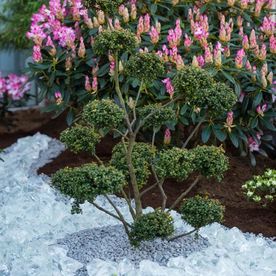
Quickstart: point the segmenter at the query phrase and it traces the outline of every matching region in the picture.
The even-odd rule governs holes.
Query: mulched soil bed
[[[224,224],[229,227],[237,227],[245,232],[261,233],[265,236],[269,237],[276,236],[276,203],[268,208],[263,208],[253,203],[247,201],[241,190],[241,186],[254,175],[263,173],[266,168],[276,168],[276,160],[257,158],[257,165],[255,168],[251,166],[249,160],[245,158],[230,155],[230,169],[226,174],[224,180],[220,183],[213,180],[203,180],[188,196],[196,194],[208,194],[210,197],[219,199],[226,207],[225,219]],[[29,130],[22,130],[22,128],[17,131],[13,129],[13,133],[0,133],[0,148],[5,148],[16,142],[18,138],[24,137],[39,132],[54,138],[58,138],[60,132],[66,128],[65,117],[61,116],[47,122],[35,129]],[[82,154],[76,155],[68,151],[65,151],[51,163],[40,169],[39,173],[43,173],[50,175],[59,169],[68,166],[77,166],[92,161],[91,156],[87,154]],[[168,180],[165,185],[165,189],[168,196],[168,205],[170,205],[179,194],[186,189],[192,179],[177,184],[175,181]],[[107,137],[97,148],[97,154],[108,161],[112,148],[116,142],[111,137]],[[155,207],[160,205],[161,199],[159,195],[158,189],[154,189],[142,197],[144,207],[149,206]],[[30,124],[33,119],[37,124],[37,118],[33,116],[35,114],[24,114],[24,111],[20,117],[23,123],[26,118]]]

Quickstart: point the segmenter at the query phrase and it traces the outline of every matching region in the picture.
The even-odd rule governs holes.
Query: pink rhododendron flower
[[[260,51],[258,55],[258,59],[262,61],[264,61],[266,58],[267,52],[266,47],[267,46],[263,43],[261,47]]]
[[[80,45],[78,51],[78,55],[80,58],[84,58],[86,53],[86,49],[84,44],[83,37],[81,37],[80,40]]]
[[[276,25],[275,22],[274,22],[268,17],[264,17],[262,25],[260,28],[267,36],[271,36],[273,33]]]
[[[263,117],[264,116],[264,112],[267,111],[268,105],[266,104],[261,105],[263,106],[259,105],[257,106],[256,111],[259,115]]]
[[[171,142],[171,133],[170,129],[167,128],[165,131],[164,139],[164,143],[165,145],[169,145]]]
[[[244,49],[240,49],[237,53],[235,60],[236,68],[241,69],[243,66],[243,60],[245,56],[245,52]]]
[[[205,63],[204,57],[202,55],[197,57],[198,64],[201,68],[204,67]]]
[[[41,55],[41,50],[40,46],[36,45],[33,47],[33,60],[38,63],[43,61],[42,54]]]
[[[115,61],[111,61],[110,63],[110,67],[109,74],[110,76],[114,76],[116,64],[115,65]]]
[[[94,76],[93,79],[92,83],[92,87],[90,88],[92,88],[92,92],[95,93],[97,92],[98,88],[98,80],[97,76]]]
[[[174,94],[174,88],[172,84],[172,82],[170,78],[167,78],[162,81],[165,85],[166,89],[166,91],[170,96],[171,100]]]
[[[206,63],[213,63],[213,56],[209,47],[205,47],[205,49],[204,58]]]
[[[150,31],[150,27],[151,23],[150,15],[148,14],[147,13],[144,17],[144,32],[146,32],[146,33]]]
[[[60,91],[56,91],[58,92],[55,92],[55,96],[56,104],[59,105],[61,104],[63,100],[62,95]]]
[[[243,49],[248,50],[250,48],[249,44],[249,40],[247,35],[244,35],[242,39],[242,43]]]
[[[191,38],[186,34],[185,35],[184,44],[185,48],[189,49],[191,46],[193,42]]]
[[[255,140],[253,137],[249,137],[248,140],[248,145],[250,152],[259,151],[259,145]]]
[[[151,38],[151,42],[154,44],[157,44],[159,41],[159,33],[155,27],[153,26],[152,25],[151,30],[149,33]]]
[[[85,76],[85,89],[87,92],[91,92],[92,88],[89,77],[87,76]]]
[[[229,132],[231,132],[233,127],[236,127],[233,125],[234,119],[234,114],[231,110],[231,112],[228,112],[227,115],[226,121],[224,125],[228,131]]]
[[[239,101],[241,104],[243,102],[245,95],[244,91],[243,93],[242,91],[239,96],[238,102]]]
[[[274,35],[272,35],[269,40],[270,46],[270,51],[271,53],[276,54],[276,39]]]
[[[6,88],[6,92],[10,98],[11,97],[14,100],[18,100],[22,99],[25,94],[25,93],[29,91],[31,87],[31,85],[28,81],[28,77],[23,75],[24,76],[18,76],[14,74],[9,74],[7,78],[6,79],[6,85],[5,83]]]
[[[250,48],[252,49],[256,47],[257,45],[256,34],[254,29],[253,29],[250,34],[249,40],[250,42]]]
[[[140,16],[137,27],[137,35],[139,36],[145,31],[144,28],[144,18],[141,16]]]

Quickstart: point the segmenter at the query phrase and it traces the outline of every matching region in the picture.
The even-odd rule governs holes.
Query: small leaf
[[[256,165],[256,159],[253,153],[251,152],[249,152],[250,162],[251,160],[251,165],[255,167]]]
[[[72,110],[70,109],[68,113],[66,119],[66,121],[69,127],[70,126],[73,124],[74,118],[74,114]]]
[[[212,127],[208,126],[204,128],[201,134],[201,138],[203,143],[209,142],[208,141],[211,135],[211,128]]]
[[[235,134],[231,132],[230,134],[229,132],[229,136],[231,141],[233,145],[237,148],[239,147],[239,140],[237,136],[236,134],[235,136]]]
[[[221,130],[217,128],[213,128],[213,131],[217,139],[221,142],[225,141],[225,140],[227,136],[227,134]]]

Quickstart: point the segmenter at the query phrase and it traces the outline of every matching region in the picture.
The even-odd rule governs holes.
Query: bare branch
[[[178,235],[168,239],[168,241],[172,241],[182,237],[187,236],[197,231],[199,229],[193,229],[192,231]]]
[[[204,122],[204,118],[202,119],[201,119],[192,132],[184,143],[182,147],[182,148],[186,148],[188,144],[193,137],[199,129],[203,122]]]
[[[169,211],[175,208],[184,198],[198,183],[201,179],[202,178],[201,176],[197,176],[197,177],[187,190],[182,193],[176,200],[169,209]]]

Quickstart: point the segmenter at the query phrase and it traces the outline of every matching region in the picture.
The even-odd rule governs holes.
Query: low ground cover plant
[[[276,170],[271,169],[267,169],[263,175],[255,176],[250,180],[245,183],[242,187],[244,191],[246,197],[254,202],[259,203],[265,206],[272,203],[276,198]]]
[[[175,124],[170,125],[171,131],[180,131],[185,128],[183,141],[195,130],[203,143],[219,144],[228,140],[244,155],[248,154],[255,164],[255,153],[265,154],[262,147],[272,148],[271,136],[266,131],[275,131],[275,82],[274,78],[276,49],[275,24],[273,17],[272,1],[267,0],[257,1],[174,1],[170,0],[160,1],[84,1],[78,0],[72,1],[50,0],[48,6],[42,6],[38,13],[34,14],[28,38],[34,42],[33,55],[34,63],[29,66],[41,88],[41,96],[56,101],[49,109],[59,112],[69,108],[68,122],[72,123],[73,114],[79,113],[79,107],[85,105],[89,100],[110,97],[116,100],[113,84],[115,64],[114,55],[104,56],[98,54],[107,48],[95,52],[93,44],[103,42],[95,39],[98,34],[112,25],[116,31],[127,30],[135,34],[140,51],[156,52],[166,65],[165,72],[154,79],[148,89],[141,94],[143,102],[164,104],[176,91],[179,84],[172,81],[178,73],[188,65],[205,69],[218,81],[222,81],[233,89],[238,99],[232,109],[217,116],[202,120],[207,110],[201,110],[194,98],[189,102],[175,100],[174,108],[179,115]],[[133,95],[137,94],[140,86],[138,76],[132,74],[130,79],[124,75],[134,71],[131,65],[144,60],[135,58],[124,68],[128,57],[128,49],[119,56],[120,71],[124,69],[125,74],[121,74],[120,79],[122,90],[130,91]],[[209,107],[217,108],[215,99],[210,98]],[[224,93],[220,97],[228,97],[228,88],[220,87]],[[56,91],[60,91],[57,97]]]
[[[116,101],[109,98],[92,100],[85,106],[77,122],[61,134],[61,139],[73,152],[89,151],[95,158],[96,162],[88,164],[78,168],[65,168],[55,173],[52,178],[52,185],[66,195],[75,199],[72,212],[79,212],[83,203],[87,201],[102,211],[117,219],[122,223],[131,243],[136,246],[143,240],[150,240],[157,237],[174,239],[173,220],[169,212],[179,206],[184,219],[191,223],[197,232],[200,227],[216,221],[221,222],[223,215],[223,208],[220,203],[211,199],[198,197],[182,202],[188,193],[196,186],[203,177],[221,180],[229,165],[222,147],[201,145],[188,149],[186,147],[193,135],[189,136],[182,147],[176,147],[170,143],[170,131],[167,127],[179,116],[176,106],[176,102],[193,102],[202,110],[206,111],[203,118],[214,118],[222,113],[229,111],[236,102],[236,96],[233,90],[224,84],[214,80],[208,72],[195,66],[188,66],[179,71],[173,80],[176,88],[174,94],[164,102],[159,104],[144,101],[143,94],[151,92],[151,83],[157,78],[165,74],[166,64],[155,52],[141,52],[137,47],[137,40],[134,34],[122,28],[119,32],[110,24],[109,28],[101,32],[95,39],[92,50],[103,57],[109,55],[114,60],[113,93]],[[196,176],[191,182],[187,190],[179,194],[174,203],[168,206],[166,192],[164,188],[165,179],[185,180],[192,174]],[[111,160],[105,162],[98,157],[95,147],[108,133],[116,134],[121,140],[113,149]],[[162,198],[161,206],[151,213],[143,214],[141,198],[154,187],[158,187]],[[130,213],[134,222],[129,224],[108,195],[121,193],[128,205]],[[130,79],[135,77],[139,88],[137,93],[130,88],[126,89],[119,80],[123,78]],[[98,195],[104,196],[113,207],[115,214],[96,204],[95,199]],[[145,127],[151,135],[151,142],[144,142],[139,139],[139,135]],[[163,143],[156,142],[156,134],[162,128],[166,132]],[[120,65],[121,56],[126,53],[124,65],[125,70],[121,70]],[[155,179],[155,183],[146,188],[150,175]],[[226,89],[228,97],[221,97]],[[204,87],[198,88],[204,81]],[[131,202],[133,197],[134,206]]]

